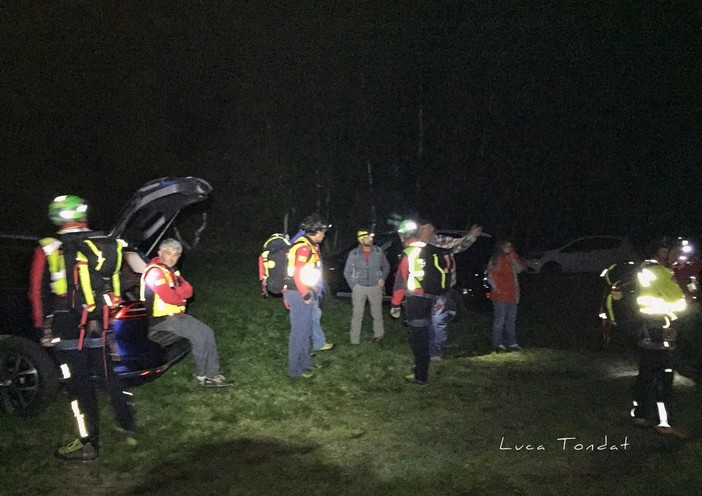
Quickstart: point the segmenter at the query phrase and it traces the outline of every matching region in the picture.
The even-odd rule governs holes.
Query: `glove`
[[[401,314],[401,308],[399,307],[392,307],[390,310],[390,314],[391,318],[396,319],[400,318]]]

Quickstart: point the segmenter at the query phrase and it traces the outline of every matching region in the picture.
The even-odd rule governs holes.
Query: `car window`
[[[596,238],[597,243],[595,249],[615,249],[619,247],[621,243],[621,239],[617,238],[609,237],[605,237],[601,238]]]
[[[617,248],[621,242],[621,240],[617,238],[605,237],[593,237],[584,239],[578,240],[565,247],[561,252],[563,253],[584,252],[596,250],[611,249]]]

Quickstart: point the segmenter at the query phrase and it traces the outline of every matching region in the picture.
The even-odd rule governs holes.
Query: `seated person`
[[[175,267],[182,253],[182,245],[177,240],[170,238],[160,243],[157,257],[153,258],[145,268],[141,278],[141,300],[145,301],[147,310],[150,314],[150,331],[166,331],[188,339],[191,344],[196,371],[196,379],[199,385],[206,387],[221,387],[230,385],[220,371],[219,357],[213,331],[210,327],[185,312],[186,302],[193,294],[193,288]]]

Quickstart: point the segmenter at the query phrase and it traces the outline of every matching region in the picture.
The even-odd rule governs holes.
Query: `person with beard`
[[[352,318],[350,332],[350,341],[352,345],[359,345],[363,318],[367,301],[369,305],[373,323],[373,342],[380,345],[384,338],[384,328],[382,312],[382,305],[385,283],[390,271],[390,266],[386,256],[380,248],[373,244],[373,235],[367,230],[360,230],[356,233],[359,245],[350,251],[347,257],[344,270],[344,276],[352,292]]]

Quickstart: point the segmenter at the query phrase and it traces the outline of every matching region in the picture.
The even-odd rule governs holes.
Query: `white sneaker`
[[[231,385],[226,379],[223,375],[219,374],[213,377],[200,376],[196,376],[197,381],[200,386],[207,387],[226,387]]]

